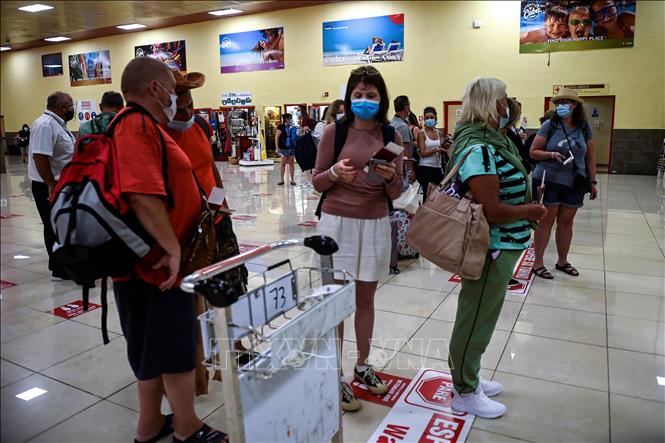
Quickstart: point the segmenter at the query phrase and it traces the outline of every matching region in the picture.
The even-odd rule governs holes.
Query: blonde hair
[[[467,85],[463,94],[463,106],[460,121],[461,124],[480,123],[490,124],[499,120],[499,115],[497,111],[497,102],[506,98],[507,96],[505,83],[498,79],[490,77],[478,77]]]
[[[344,100],[339,99],[336,100],[327,108],[324,120],[326,124],[330,124],[335,122],[341,106],[344,105]]]

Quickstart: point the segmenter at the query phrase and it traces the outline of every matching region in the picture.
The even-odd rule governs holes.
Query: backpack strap
[[[212,130],[208,122],[202,117],[198,114],[194,114],[194,122],[203,130],[209,140],[212,136]]]
[[[148,111],[139,105],[131,103],[127,103],[129,104],[115,116],[107,128],[105,135],[110,138],[113,138],[114,131],[118,123],[126,116],[137,112],[146,115],[155,125],[160,138],[162,153],[162,172],[168,207],[172,209],[175,207],[174,200],[168,184],[168,163],[166,142],[162,133],[162,131],[157,122]]]

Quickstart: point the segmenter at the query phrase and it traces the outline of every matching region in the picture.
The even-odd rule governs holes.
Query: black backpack
[[[335,129],[334,151],[333,160],[333,165],[337,162],[340,154],[346,141],[348,134],[348,124],[341,122],[335,122]],[[395,142],[395,128],[389,125],[383,124],[381,129],[382,129],[383,142],[384,146],[391,142]],[[323,202],[325,199],[327,191],[322,193],[315,214],[320,220]],[[392,201],[388,198],[389,210],[392,211]]]
[[[317,152],[316,144],[310,131],[302,136],[298,138],[295,147],[295,159],[302,171],[309,171],[315,167]]]

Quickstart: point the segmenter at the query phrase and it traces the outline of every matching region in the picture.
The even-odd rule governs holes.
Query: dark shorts
[[[279,150],[279,155],[282,157],[291,157],[295,156],[295,149],[286,149],[284,148]]]
[[[571,187],[555,183],[546,182],[543,203],[545,205],[560,205],[571,208],[579,208],[583,207],[584,193],[577,191]],[[539,200],[540,196],[537,190],[542,181],[534,178],[532,181],[532,187],[535,198]]]
[[[126,340],[129,363],[137,379],[142,380],[149,380],[166,373],[179,373],[191,371],[195,368],[198,331],[193,294],[186,293],[176,287],[163,292],[157,287],[138,280],[133,280],[126,282],[114,282],[114,292],[122,329]]]

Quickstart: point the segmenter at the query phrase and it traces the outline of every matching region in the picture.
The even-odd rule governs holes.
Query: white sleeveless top
[[[426,157],[421,157],[419,162],[419,166],[434,167],[441,168],[441,160],[440,155],[437,153],[433,155]],[[423,131],[425,135],[425,146],[426,150],[430,150],[436,148],[441,147],[440,139],[431,139],[427,136],[427,132]]]

